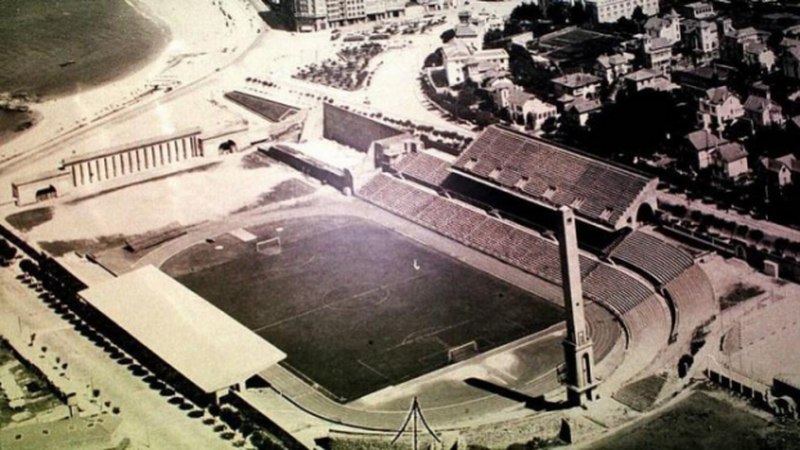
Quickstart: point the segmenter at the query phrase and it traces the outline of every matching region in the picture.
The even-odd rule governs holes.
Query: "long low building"
[[[219,398],[231,388],[240,389],[249,378],[285,359],[286,354],[232,318],[210,303],[153,266],[146,266],[80,292],[81,298],[93,308],[205,394]]]

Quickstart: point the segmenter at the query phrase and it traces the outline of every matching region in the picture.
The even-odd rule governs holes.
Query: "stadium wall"
[[[372,145],[376,141],[403,134],[402,130],[389,126],[356,113],[348,111],[326,102],[323,107],[323,137],[353,148],[362,152],[368,152]]]
[[[303,173],[319,180],[324,184],[330,185],[348,194],[353,192],[354,182],[352,173],[347,169],[338,169],[294,151],[288,147],[280,145],[275,145],[266,150],[261,149],[259,150],[272,158],[289,166]]]

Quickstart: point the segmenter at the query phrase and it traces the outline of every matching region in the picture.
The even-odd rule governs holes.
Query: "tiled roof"
[[[577,88],[600,82],[600,78],[590,74],[582,73],[574,73],[555,78],[552,81],[553,83],[565,86],[571,88]]]
[[[744,108],[749,111],[758,112],[762,112],[768,110],[772,110],[779,111],[781,110],[780,106],[776,103],[764,97],[754,95],[750,95],[747,99],[744,105]]]
[[[718,150],[720,156],[723,161],[730,162],[734,162],[747,157],[748,153],[741,144],[735,142],[731,142],[720,146]]]
[[[720,138],[707,130],[697,130],[687,135],[686,138],[691,145],[696,151],[705,150],[727,143],[727,141]]]
[[[567,109],[570,110],[574,110],[580,114],[590,112],[601,109],[602,105],[600,101],[596,99],[588,100],[581,97],[570,104]]]
[[[577,214],[594,222],[614,227],[618,226],[622,217],[653,179],[629,171],[610,164],[498,126],[491,126],[484,131],[462,154],[453,166],[454,170],[509,190],[517,190],[520,195],[541,203],[558,207],[566,205],[575,208]]]

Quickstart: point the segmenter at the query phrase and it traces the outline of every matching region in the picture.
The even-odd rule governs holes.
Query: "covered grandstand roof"
[[[626,218],[634,214],[649,192],[654,195],[657,179],[647,177],[611,164],[502,127],[490,126],[462,154],[451,168],[455,172],[494,186],[548,207],[571,206],[581,218],[597,225],[618,229],[624,227]]]
[[[82,298],[182,375],[206,393],[213,393],[241,382],[277,363],[286,357],[284,353],[187,288],[153,266],[146,266],[80,292]]]

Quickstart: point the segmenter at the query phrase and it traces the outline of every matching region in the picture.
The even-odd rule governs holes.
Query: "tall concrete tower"
[[[588,333],[585,318],[579,255],[577,242],[575,216],[571,208],[564,206],[560,208],[561,221],[558,233],[564,303],[567,311],[567,336],[563,342],[567,371],[568,401],[575,406],[581,406],[587,401],[591,401],[595,398],[593,390],[596,386],[594,375],[593,345]]]

